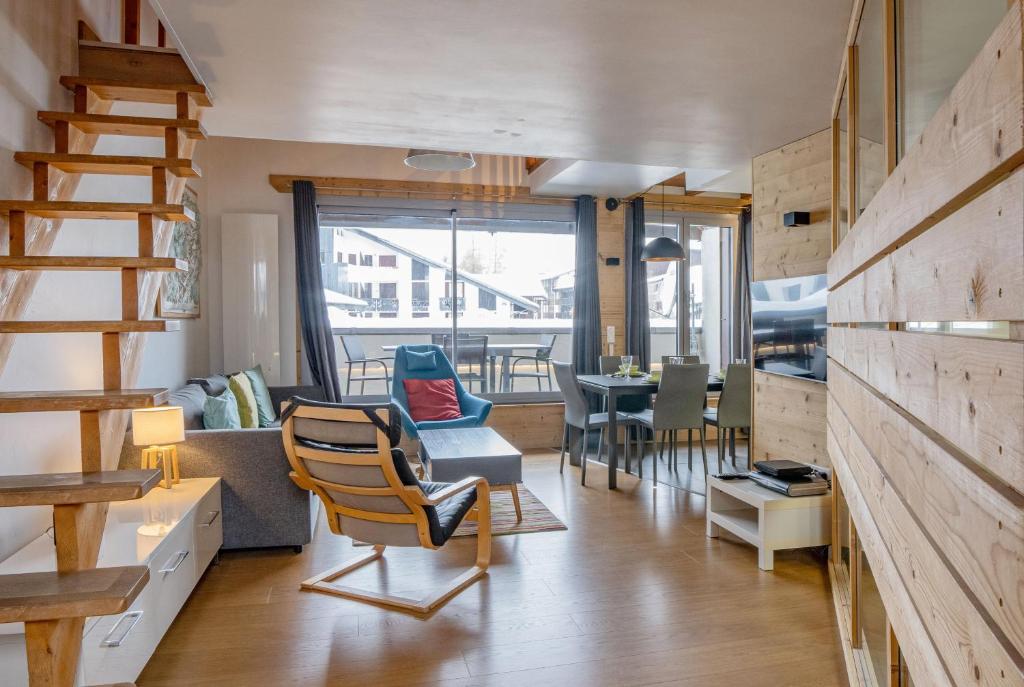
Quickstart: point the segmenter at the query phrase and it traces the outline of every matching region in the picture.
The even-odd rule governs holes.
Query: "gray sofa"
[[[310,542],[317,509],[314,494],[296,486],[288,476],[290,468],[284,451],[280,427],[234,430],[206,430],[203,424],[203,407],[207,394],[219,394],[226,388],[227,378],[221,375],[190,380],[186,385],[170,394],[168,404],[183,407],[187,439],[177,448],[182,477],[221,477],[222,483],[223,549],[275,547],[292,547],[297,551]],[[270,387],[270,393],[276,409],[292,395],[322,401],[320,387],[300,386],[296,387]],[[139,468],[142,447],[132,446],[130,429],[119,460],[121,469]]]

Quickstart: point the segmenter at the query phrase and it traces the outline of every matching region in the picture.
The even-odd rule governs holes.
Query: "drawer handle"
[[[143,611],[140,610],[124,613],[111,630],[100,643],[100,647],[111,648],[121,646],[132,630],[138,623],[141,619],[143,615]]]
[[[168,559],[166,565],[157,572],[161,573],[172,573],[176,571],[183,561],[187,558],[189,551],[187,550],[181,550],[172,559]]]
[[[211,512],[210,517],[208,521],[204,523],[201,523],[201,527],[211,527],[220,515],[220,510],[215,510]]]

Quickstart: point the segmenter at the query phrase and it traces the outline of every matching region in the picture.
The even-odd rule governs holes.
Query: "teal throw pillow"
[[[405,351],[407,368],[410,371],[422,371],[435,370],[437,367],[435,351],[417,352],[409,350]]]
[[[241,429],[241,423],[237,401],[231,390],[227,390],[218,396],[207,396],[204,404],[203,421],[205,429]]]
[[[257,407],[258,423],[259,427],[264,428],[272,426],[277,418],[277,414],[272,401],[269,390],[260,364],[253,368],[243,371],[251,384]]]

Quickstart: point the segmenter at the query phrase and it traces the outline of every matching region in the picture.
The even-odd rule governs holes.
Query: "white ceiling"
[[[850,0],[347,0],[189,0],[152,0],[214,94],[215,106],[204,117],[212,135],[442,149],[730,171],[704,186],[715,190],[750,191],[750,157],[826,127],[850,11]]]

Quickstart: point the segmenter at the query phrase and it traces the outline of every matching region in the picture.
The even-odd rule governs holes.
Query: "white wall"
[[[220,215],[232,212],[277,213],[279,220],[282,383],[295,380],[296,358],[294,234],[292,195],[277,192],[270,186],[268,178],[271,174],[516,185],[523,185],[524,174],[520,159],[478,155],[476,168],[461,173],[443,174],[419,172],[404,165],[404,149],[214,137],[204,143],[202,160],[206,190],[201,199],[208,239],[204,245],[204,259],[208,265],[220,265]],[[223,369],[223,336],[219,296],[221,289],[220,277],[216,270],[210,270],[202,295],[210,326],[209,350],[211,371]]]
[[[0,0],[0,115],[0,198],[31,198],[31,173],[11,160],[17,150],[53,151],[53,138],[50,129],[35,118],[38,110],[70,110],[72,105],[70,94],[58,84],[58,77],[75,71],[77,18],[84,17],[103,39],[118,40],[120,2],[115,0],[35,0],[31,2]],[[0,391],[101,388],[101,359],[99,335],[24,335],[16,338],[7,364],[0,373]],[[80,470],[78,425],[75,413],[0,415],[0,475]],[[121,313],[117,273],[48,273],[41,276],[23,319],[119,319]],[[188,375],[204,372],[209,361],[206,318],[186,321],[181,332],[148,336],[139,381],[141,387],[178,387]],[[52,253],[68,255],[132,255],[137,248],[135,223],[65,221]],[[41,533],[51,522],[50,508],[5,509],[0,520],[0,560]],[[75,198],[83,200],[149,201],[148,178],[94,176],[83,179]],[[161,154],[162,142],[103,138],[97,153]]]

